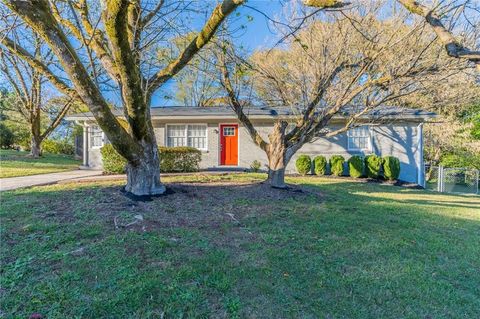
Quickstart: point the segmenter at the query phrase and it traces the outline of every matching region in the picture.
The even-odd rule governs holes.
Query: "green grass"
[[[239,175],[171,177],[164,179],[175,193],[146,202],[135,202],[120,194],[120,182],[69,184],[40,187],[1,193],[1,239],[0,308],[5,318],[26,318],[35,311],[49,318],[362,318],[477,318],[480,305],[480,197],[449,195],[326,178],[290,178],[288,182],[300,185],[303,193],[269,189],[254,183],[264,178],[260,173]],[[142,214],[143,221],[134,218]]]
[[[0,178],[24,176],[49,173],[65,171],[77,169],[80,164],[80,161],[74,159],[73,156],[52,154],[44,154],[40,159],[34,159],[28,156],[28,152],[9,150],[0,150]]]

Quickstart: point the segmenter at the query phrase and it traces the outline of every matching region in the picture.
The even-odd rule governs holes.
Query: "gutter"
[[[151,121],[161,121],[166,120],[170,121],[181,120],[195,120],[199,119],[206,120],[204,119],[217,120],[237,120],[238,118],[234,115],[172,115],[167,116],[152,116]],[[424,122],[429,118],[433,118],[434,116],[429,115],[427,116],[403,116],[405,117],[387,116],[376,119],[374,117],[374,123],[383,123],[387,121],[393,121],[397,122],[402,121],[413,121]],[[277,116],[265,115],[246,115],[252,120],[267,120],[288,119],[292,120],[298,118],[298,115],[281,115]],[[96,121],[93,116],[74,116],[65,117],[66,120],[71,121]],[[333,116],[332,120],[346,120],[348,117],[340,116]],[[359,118],[362,120],[370,120],[373,118],[365,116]],[[125,119],[123,115],[117,117]]]

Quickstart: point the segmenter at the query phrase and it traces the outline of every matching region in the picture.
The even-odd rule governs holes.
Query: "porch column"
[[[83,165],[84,167],[88,167],[89,166],[88,161],[89,163],[88,152],[89,147],[88,130],[88,126],[84,123],[82,127],[83,129]]]
[[[417,182],[421,187],[425,188],[425,168],[424,157],[424,153],[423,142],[424,144],[423,135],[423,123],[420,123],[417,128],[418,143],[418,147],[417,149],[419,154],[418,155],[418,171]]]

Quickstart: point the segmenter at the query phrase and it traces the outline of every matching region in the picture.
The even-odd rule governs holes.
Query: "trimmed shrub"
[[[367,177],[377,179],[380,177],[380,171],[382,164],[382,158],[374,154],[370,154],[372,155],[367,155],[365,158],[365,170]]]
[[[343,156],[339,155],[333,155],[330,159],[330,169],[332,174],[338,176],[342,176],[344,172],[344,164],[345,160]]]
[[[191,147],[159,147],[160,157],[160,172],[191,172],[198,171],[201,158],[201,151],[195,148]]]
[[[195,148],[189,147],[159,147],[160,163],[160,172],[193,172],[198,170],[201,159],[201,151]],[[101,148],[103,167],[104,172],[109,173],[125,173],[125,168],[127,161],[120,155],[116,152],[111,144],[107,144]]]
[[[327,159],[323,156],[316,156],[314,159],[314,170],[316,175],[324,175],[326,174],[327,164]]]
[[[261,163],[257,160],[255,160],[251,163],[250,168],[252,172],[258,172],[259,172],[259,171],[261,167]]]
[[[389,180],[397,180],[399,176],[400,172],[400,162],[398,158],[391,156],[387,156],[383,158],[383,165],[384,177]]]
[[[48,153],[54,154],[58,154],[73,155],[74,153],[74,145],[66,140],[60,140],[46,139],[42,141],[41,146],[42,151]]]
[[[5,125],[6,124],[0,122],[0,147],[3,148],[10,148],[13,146],[14,142],[15,136],[11,129]]]
[[[125,168],[127,161],[119,154],[116,151],[111,144],[105,144],[100,150],[102,156],[103,170],[106,173],[116,173],[118,174],[125,173]]]
[[[355,155],[351,157],[350,157],[348,161],[349,171],[350,176],[354,178],[357,178],[361,177],[364,173],[365,166],[364,164],[364,160],[361,156]]]
[[[310,156],[306,155],[300,155],[296,161],[296,166],[297,170],[301,175],[305,175],[311,172],[311,167],[312,165]]]

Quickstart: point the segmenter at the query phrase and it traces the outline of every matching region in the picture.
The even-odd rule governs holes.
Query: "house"
[[[253,143],[247,131],[238,121],[233,111],[228,107],[164,107],[150,109],[158,146],[192,146],[202,151],[201,169],[247,169],[255,159],[264,164],[268,163],[265,153]],[[374,153],[382,156],[391,155],[399,158],[401,165],[400,180],[424,185],[423,140],[422,123],[436,114],[419,110],[384,107],[361,118],[364,123],[375,123],[354,128],[343,134],[330,138],[319,138],[312,142],[303,146],[292,159],[285,170],[290,173],[295,172],[295,161],[297,156],[304,154],[312,156],[323,155],[327,157],[338,154],[348,158],[353,155],[364,155]],[[107,141],[101,129],[97,126],[91,113],[83,113],[67,116],[68,120],[75,121],[84,127],[83,166],[100,169],[102,165],[100,149]],[[290,108],[280,107],[273,108],[263,107],[252,107],[244,110],[259,132],[266,138],[272,130],[274,122],[280,118],[293,120],[298,114]],[[340,127],[348,118],[348,111],[331,119],[331,128]],[[122,109],[115,109],[114,113],[119,117],[123,117]]]

